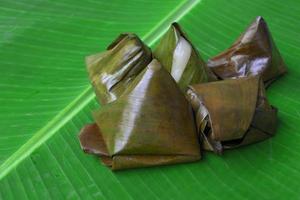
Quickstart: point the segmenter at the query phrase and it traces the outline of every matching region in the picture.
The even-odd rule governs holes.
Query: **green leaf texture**
[[[296,0],[260,1],[218,0],[182,1],[178,0],[154,1],[144,1],[140,0],[126,1],[117,0],[103,1],[90,0],[86,1],[0,0],[0,65],[1,69],[0,88],[0,199],[162,199],[300,199],[299,187],[300,183],[300,67],[300,2]],[[206,152],[202,161],[188,164],[113,172],[101,165],[97,158],[83,153],[76,136],[83,125],[92,121],[91,111],[99,107],[90,86],[84,64],[84,56],[101,51],[121,32],[135,32],[153,47],[172,21],[178,21],[190,37],[205,60],[229,47],[256,15],[261,15],[266,19],[274,39],[288,67],[288,74],[277,81],[268,89],[268,96],[272,104],[279,108],[279,118],[280,122],[276,136],[264,142],[225,152],[224,156],[220,157]]]

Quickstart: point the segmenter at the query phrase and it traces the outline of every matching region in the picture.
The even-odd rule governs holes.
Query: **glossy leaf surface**
[[[104,163],[111,167],[113,170],[169,164],[194,161],[200,159],[200,150],[192,108],[177,84],[165,68],[154,58],[147,67],[135,79],[118,99],[111,103],[103,106],[100,110],[95,111],[93,115],[99,130],[93,130],[90,132],[85,128],[81,131],[80,138],[81,145],[83,149],[101,156]],[[98,147],[95,148],[95,140],[87,140],[87,135],[95,135],[91,138],[101,138]],[[105,146],[102,151],[97,149]]]
[[[90,79],[99,102],[102,105],[109,103],[117,99],[130,84],[141,71],[149,64],[152,59],[151,50],[139,39],[137,35],[133,34],[121,34],[107,47],[107,51],[88,56],[86,59],[87,70],[89,74]]]
[[[0,5],[0,32],[1,36],[0,45],[1,69],[0,88],[0,130],[0,199],[162,199],[200,199],[274,199],[299,198],[300,160],[299,148],[300,98],[299,86],[300,80],[299,56],[300,52],[299,2],[294,0],[262,1],[258,0],[248,1],[203,0],[194,2],[164,1],[130,1],[126,2],[115,0],[105,2],[95,1],[15,1],[1,0]],[[122,32],[135,32],[152,48],[173,21],[178,21],[205,60],[228,48],[247,27],[250,21],[258,15],[263,15],[268,24],[274,40],[287,66],[288,73],[269,87],[267,93],[270,103],[278,108],[279,126],[275,136],[263,142],[235,150],[231,150],[222,157],[207,153],[201,162],[171,166],[132,170],[114,173],[99,163],[99,159],[85,154],[81,150],[77,134],[83,125],[93,121],[90,112],[98,107],[88,80],[83,57],[104,50],[106,46]]]
[[[245,77],[258,75],[262,76],[264,82],[268,85],[286,72],[286,67],[278,49],[277,48],[266,22],[261,16],[257,16],[253,21],[246,30],[237,40],[232,46],[223,52],[208,60],[208,65],[210,68],[220,79],[224,79],[240,77]]]
[[[234,79],[230,79],[208,83],[191,85],[187,92],[187,96],[193,107],[195,115],[198,132],[203,141],[203,148],[221,154],[224,149],[229,149],[261,141],[275,134],[277,125],[277,109],[269,104],[266,96],[263,82],[259,76],[253,76]]]
[[[202,83],[207,82],[211,80],[216,80],[212,73],[207,67],[205,62],[202,59],[199,53],[183,31],[178,23],[173,23],[165,34],[163,35],[153,53],[155,58],[165,67],[175,80],[184,92],[190,84]]]

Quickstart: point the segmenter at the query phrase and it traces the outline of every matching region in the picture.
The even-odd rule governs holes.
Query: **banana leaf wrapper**
[[[156,59],[162,64],[172,76],[178,84],[182,91],[186,90],[188,85],[198,83],[207,82],[210,80],[216,80],[216,78],[199,55],[197,50],[177,23],[173,23],[167,32],[163,36],[158,45],[155,49],[153,54]]]
[[[187,92],[187,96],[193,107],[196,119],[197,129],[202,142],[203,149],[213,151],[218,154],[222,154],[223,150],[235,148],[264,140],[274,135],[276,131],[277,121],[277,109],[269,104],[266,98],[263,81],[257,76],[249,77],[236,79],[232,79],[214,82],[190,86]]]
[[[207,64],[210,69],[214,72],[219,79],[223,79],[261,75],[266,86],[268,86],[281,75],[283,75],[286,71],[286,67],[284,62],[275,44],[268,27],[264,19],[260,16],[256,18],[246,30],[237,40],[231,47],[218,55],[210,59]]]
[[[88,73],[95,92],[98,100],[102,105],[106,104],[115,100],[120,96],[121,96],[125,89],[146,66],[151,62],[152,58],[151,50],[134,34],[129,33],[127,34],[122,34],[117,38],[107,47],[107,51],[89,56],[86,59],[86,64]]]
[[[113,170],[171,164],[196,161],[200,159],[200,146],[197,134],[192,108],[184,95],[179,88],[177,84],[168,72],[154,59],[117,100],[106,105],[94,113],[95,124],[86,125],[81,131],[80,136],[80,142],[84,151],[90,153],[95,154],[101,157],[103,163]]]

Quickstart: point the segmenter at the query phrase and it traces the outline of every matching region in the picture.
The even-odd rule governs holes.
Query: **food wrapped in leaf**
[[[190,41],[177,23],[173,23],[167,32],[162,38],[153,53],[155,58],[159,60],[164,67],[170,72],[172,76],[179,85],[179,86],[184,92],[188,85],[197,83],[206,82],[209,80],[215,80],[216,78],[213,74],[207,67],[205,63],[201,58],[198,53],[196,49],[191,43]]]
[[[277,109],[270,105],[267,100],[266,97],[263,83],[258,76],[254,76],[243,78],[226,80],[190,86],[187,92],[187,96],[193,107],[195,114],[198,132],[203,142],[203,148],[220,154],[225,149],[229,149],[261,141],[275,134],[277,121]]]
[[[177,84],[168,72],[154,59],[117,100],[107,104],[99,110],[94,113],[94,117],[96,124],[89,125],[82,129],[80,136],[81,147],[87,152],[100,155],[104,164],[112,168],[112,170],[170,164],[195,161],[200,159],[200,148],[194,120],[192,108],[179,88]]]
[[[98,100],[99,100],[101,104],[105,104],[113,101],[117,99],[140,72],[150,63],[152,59],[151,50],[134,34],[122,34],[107,47],[107,51],[86,57],[86,61],[87,69]]]
[[[273,40],[270,32],[266,23],[262,17],[257,17],[253,22],[247,29],[237,40],[230,48],[218,55],[210,59],[207,64],[220,79],[225,79],[229,78],[242,77],[256,75],[261,75],[266,85],[268,85],[278,77],[286,72],[286,68],[283,60]]]

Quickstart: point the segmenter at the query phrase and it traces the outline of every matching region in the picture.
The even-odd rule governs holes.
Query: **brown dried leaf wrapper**
[[[104,152],[101,156],[104,164],[108,165],[113,170],[161,165],[195,161],[200,159],[200,148],[199,144],[191,106],[188,102],[172,77],[156,60],[153,60],[141,74],[137,77],[120,98],[102,108],[94,113],[94,118],[97,125],[92,125],[92,131],[85,127],[80,135],[80,143],[87,152],[99,155],[99,152]],[[96,148],[95,142],[99,143]],[[89,137],[84,135],[94,135]],[[91,141],[86,140],[91,137]]]
[[[221,81],[190,86],[190,88],[187,92],[187,96],[193,107],[195,113],[198,132],[203,142],[203,148],[221,154],[224,149],[230,149],[261,141],[275,134],[277,121],[277,109],[270,105],[269,104],[266,98],[263,84],[259,77],[251,77]]]
[[[127,33],[129,34],[122,34],[114,41],[107,47],[107,51],[89,56],[86,59],[86,63],[89,76],[98,100],[102,105],[109,103],[115,100],[120,97],[128,86],[138,75],[150,62],[152,60],[152,56],[150,48],[145,45],[135,34]]]
[[[225,79],[243,77],[261,75],[266,87],[268,85],[286,72],[286,67],[282,58],[275,44],[268,27],[264,19],[260,16],[256,18],[246,30],[237,40],[232,46],[223,52],[216,56],[210,59],[207,64],[210,69],[215,73],[218,78],[222,80]]]

